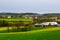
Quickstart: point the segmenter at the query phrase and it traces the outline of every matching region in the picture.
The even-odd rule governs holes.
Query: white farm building
[[[58,25],[58,23],[56,22],[44,22],[39,24],[37,23],[36,22],[35,26],[44,26],[42,25],[48,26],[50,24],[52,26]]]
[[[58,23],[56,22],[44,22],[39,25],[50,25],[48,24],[54,25],[58,25]]]

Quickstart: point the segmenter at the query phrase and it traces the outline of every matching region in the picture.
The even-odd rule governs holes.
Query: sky
[[[60,12],[60,0],[0,0],[0,12],[33,12],[40,13],[53,12]]]

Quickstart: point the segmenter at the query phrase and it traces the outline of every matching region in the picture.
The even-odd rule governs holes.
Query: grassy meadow
[[[34,27],[31,28],[31,31],[21,32],[7,32],[7,28],[9,27],[1,27],[0,30],[0,40],[60,40],[60,27],[52,27],[46,28]],[[9,19],[5,18],[0,18],[0,20],[13,21],[21,21],[19,20],[28,21],[32,21],[32,19],[19,18],[7,18]],[[11,27],[10,26],[10,28],[11,28]]]
[[[38,30],[31,31],[25,32],[16,32],[4,33],[0,33],[0,40],[60,40],[60,27],[54,27],[56,28],[51,28]],[[52,30],[51,31],[51,29],[52,29]]]
[[[0,20],[12,21],[32,21],[32,18],[27,19],[29,18],[0,18]]]

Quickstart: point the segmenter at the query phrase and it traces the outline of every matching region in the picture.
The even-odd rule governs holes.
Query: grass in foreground
[[[60,40],[60,30],[56,30],[58,31],[50,31],[40,32],[30,33],[26,33],[14,34],[0,34],[0,40]]]
[[[31,32],[24,32],[26,33],[22,32],[24,33],[20,33],[14,34],[16,33],[11,34],[5,33],[0,33],[0,40],[60,40],[60,29],[58,28],[52,28],[52,31],[51,28],[49,28],[49,31],[45,31],[48,29],[44,29],[44,31],[39,30],[38,32],[38,30],[34,32],[33,31]],[[56,29],[56,30],[55,31],[55,29]],[[58,30],[57,31],[57,29],[58,29]]]

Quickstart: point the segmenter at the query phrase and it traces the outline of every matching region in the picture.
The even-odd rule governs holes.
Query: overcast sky
[[[5,12],[5,11],[8,12],[38,12],[42,13],[49,12],[60,12],[60,0],[0,0],[0,11]]]

